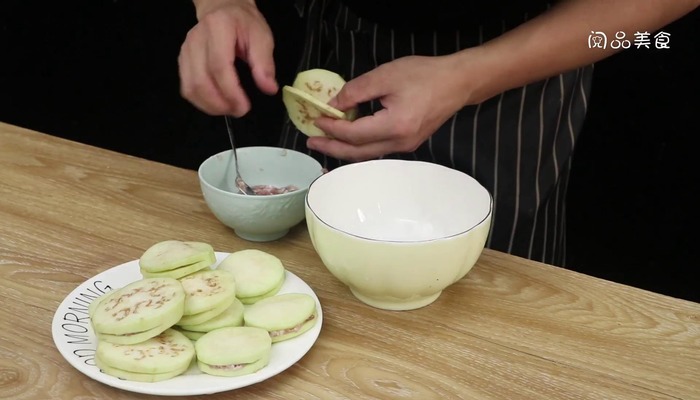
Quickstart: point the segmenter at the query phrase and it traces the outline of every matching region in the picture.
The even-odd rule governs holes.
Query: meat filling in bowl
[[[277,187],[270,185],[258,185],[250,187],[256,195],[276,195],[291,192],[298,190],[297,186],[290,185],[283,187]]]

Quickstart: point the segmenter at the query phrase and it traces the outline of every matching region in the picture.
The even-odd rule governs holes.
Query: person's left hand
[[[469,97],[455,80],[458,74],[464,74],[464,70],[449,56],[432,57],[410,56],[392,61],[347,82],[329,104],[341,110],[348,110],[361,103],[377,99],[384,107],[372,115],[361,117],[354,121],[326,118],[317,118],[316,125],[330,137],[312,137],[307,140],[308,147],[338,159],[357,161],[380,157],[387,154],[414,151],[457,111],[464,106]]]

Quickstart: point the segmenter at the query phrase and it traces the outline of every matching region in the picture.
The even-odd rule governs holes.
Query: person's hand
[[[180,80],[180,88],[182,96],[204,112],[213,115],[232,115],[238,117],[242,116],[250,110],[251,105],[234,67],[234,61],[239,58],[245,61],[250,68],[254,82],[261,91],[268,94],[275,94],[279,88],[275,78],[275,66],[273,58],[273,37],[268,24],[252,0],[201,0],[196,2],[198,22],[188,33],[182,45],[178,59]]]
[[[307,140],[307,147],[339,159],[357,161],[374,158],[388,154],[414,151],[457,111],[472,99],[462,83],[466,65],[453,56],[430,57],[410,56],[392,61],[347,82],[329,104],[341,110],[348,110],[361,103],[377,99],[384,108],[371,115],[362,117],[352,122],[338,119],[318,118],[315,124],[330,137],[312,137]]]

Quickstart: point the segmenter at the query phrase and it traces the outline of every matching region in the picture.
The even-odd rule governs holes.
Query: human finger
[[[343,111],[351,109],[361,103],[373,100],[387,94],[387,91],[381,82],[382,70],[376,69],[359,76],[345,83],[335,97],[330,100],[328,104],[333,107]]]
[[[206,43],[206,63],[209,75],[216,84],[218,90],[226,101],[230,114],[236,117],[242,116],[248,112],[250,108],[250,102],[242,86],[234,65],[237,39],[235,30],[224,23],[213,23],[208,25],[209,33],[209,39]]]
[[[195,34],[188,34],[188,39],[184,42],[178,57],[180,84],[180,90],[182,97],[186,99],[203,112],[213,115],[223,114],[226,113],[229,107],[227,102],[218,90],[208,73],[206,66],[206,52],[203,46],[193,36]]]
[[[273,56],[274,48],[274,42],[272,34],[267,27],[260,26],[250,30],[249,49],[246,61],[250,67],[252,76],[256,84],[261,91],[270,95],[277,93],[279,87],[275,77],[275,65]]]
[[[307,147],[337,159],[352,161],[363,161],[377,158],[390,153],[394,152],[395,144],[391,141],[386,141],[374,142],[358,146],[338,140],[324,137],[310,137],[307,141]]]
[[[386,109],[382,109],[374,114],[362,117],[352,121],[323,117],[316,118],[315,125],[325,133],[333,138],[355,145],[359,145],[391,139],[394,135],[392,133],[392,124],[390,120],[390,116]]]

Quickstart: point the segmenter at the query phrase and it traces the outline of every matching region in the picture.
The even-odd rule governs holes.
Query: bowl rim
[[[238,193],[221,189],[212,184],[202,176],[202,171],[204,164],[215,157],[219,156],[226,153],[230,153],[233,149],[227,149],[211,155],[201,162],[197,170],[197,174],[199,181],[213,191],[221,194],[235,196],[233,197],[239,198],[258,199],[264,201],[272,201],[272,199],[277,199],[285,197],[297,196],[300,194],[305,194],[309,189],[312,183],[321,176],[323,175],[323,166],[313,157],[305,153],[295,150],[282,147],[268,146],[246,146],[244,147],[239,147],[238,150],[249,149],[280,150],[297,153],[313,161],[318,165],[321,175],[313,179],[313,180],[309,185],[294,191],[280,194],[262,195],[257,195],[253,196],[241,193]]]
[[[360,162],[365,163],[397,162],[402,163],[417,163],[428,164],[456,171],[467,176],[484,189],[489,197],[489,207],[488,211],[482,219],[472,226],[462,231],[449,235],[429,239],[415,240],[389,240],[372,238],[357,234],[352,233],[332,226],[320,217],[309,203],[309,195],[314,184],[320,179],[332,172],[332,170],[314,179],[307,189],[304,200],[305,206],[314,216],[320,222],[332,230],[365,241],[382,243],[403,244],[422,244],[451,239],[465,234],[479,227],[493,215],[494,204],[494,200],[493,196],[481,183],[471,176],[459,170],[439,164],[426,161],[412,160],[379,159]],[[360,163],[352,163],[343,165],[334,169],[335,170],[355,165]]]

